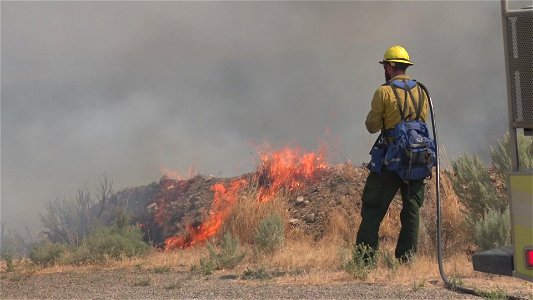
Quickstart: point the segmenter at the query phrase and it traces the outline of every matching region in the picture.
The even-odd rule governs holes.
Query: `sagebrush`
[[[503,212],[493,209],[489,209],[483,218],[475,223],[474,230],[474,238],[477,245],[479,246],[480,250],[486,250],[511,244],[510,227],[510,220],[509,209],[505,209]]]
[[[284,222],[282,218],[279,214],[273,213],[265,218],[259,223],[254,240],[256,247],[261,252],[271,253],[280,248],[283,244],[285,237],[285,226]]]
[[[130,227],[104,226],[100,226],[91,232],[91,233],[71,254],[69,263],[77,264],[89,262],[106,262],[110,260],[120,260],[125,258],[138,257],[147,254],[151,247],[142,240],[142,234],[139,228],[134,226]]]
[[[60,262],[64,257],[66,253],[67,247],[60,243],[52,243],[48,241],[44,241],[39,243],[35,244],[30,253],[29,257],[32,262],[39,265],[48,266],[53,265]]]
[[[361,280],[365,280],[368,276],[371,271],[376,268],[377,264],[377,255],[376,251],[369,246],[364,244],[358,244],[353,247],[352,255],[349,261],[344,263],[343,269],[350,274],[355,278]]]
[[[472,225],[477,220],[482,218],[488,209],[495,209],[503,211],[508,204],[506,198],[500,197],[494,183],[491,178],[485,163],[476,155],[473,156],[465,154],[452,162],[454,174],[452,181],[452,185],[455,192],[466,209],[468,220]]]
[[[448,173],[452,179],[452,186],[459,199],[465,208],[466,220],[466,228],[480,249],[487,249],[492,248],[510,243],[510,220],[508,204],[508,194],[509,174],[511,169],[510,137],[507,133],[502,140],[498,140],[496,147],[490,147],[491,163],[490,167],[477,156],[465,154],[452,162],[453,174]],[[523,132],[519,131],[517,135],[517,147],[520,170],[533,168],[533,142],[531,137],[524,136]]]
[[[125,258],[138,257],[145,255],[150,251],[151,247],[146,244],[142,239],[141,231],[135,227],[125,227],[121,228],[114,226],[98,226],[84,239],[76,246],[59,243],[53,243],[46,241],[36,244],[33,248],[30,254],[30,258],[34,263],[47,266],[57,264],[71,264],[78,265],[88,263],[105,263],[111,260],[120,260]]]
[[[221,242],[219,252],[211,242],[207,243],[207,246],[209,253],[208,257],[200,259],[200,267],[204,274],[207,275],[211,274],[214,270],[227,269],[232,269],[241,263],[244,258],[246,254],[245,252],[240,250],[239,240],[232,237],[231,233],[227,232],[226,231]]]

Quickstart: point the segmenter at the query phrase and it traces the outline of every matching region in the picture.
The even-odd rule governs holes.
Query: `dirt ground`
[[[444,288],[440,281],[433,280],[409,286],[394,284],[351,282],[343,282],[324,284],[311,284],[292,282],[283,276],[269,279],[243,278],[242,274],[224,273],[206,276],[178,268],[158,273],[153,270],[130,268],[119,268],[115,269],[93,269],[82,272],[65,272],[33,275],[1,274],[1,299],[101,299],[105,298],[126,299],[159,299],[182,298],[215,299],[232,299],[236,298],[257,299],[288,298],[321,299],[343,298],[348,299],[381,299],[386,298],[405,299],[480,299],[471,295],[459,294]]]
[[[325,170],[313,181],[299,189],[291,192],[287,199],[290,229],[303,231],[305,240],[313,241],[312,246],[286,247],[285,251],[254,265],[246,263],[235,270],[222,270],[206,276],[193,267],[198,264],[198,255],[189,257],[195,250],[153,255],[148,260],[123,265],[44,268],[31,268],[6,272],[5,266],[0,268],[0,299],[95,299],[108,298],[131,299],[169,299],[173,298],[228,299],[242,298],[251,299],[293,298],[314,299],[481,299],[476,296],[458,293],[445,288],[439,276],[434,259],[429,258],[410,267],[401,266],[395,275],[388,269],[376,270],[369,280],[357,280],[333,265],[340,265],[335,247],[321,247],[314,243],[328,236],[348,244],[352,243],[360,210],[361,196],[368,170],[344,163]],[[209,212],[213,197],[212,184],[233,180],[199,175],[187,180],[175,180],[164,177],[150,185],[122,190],[112,200],[112,205],[119,206],[126,204],[135,221],[139,223],[154,244],[159,245],[169,236],[184,234],[188,225],[195,226],[202,223]],[[533,283],[507,277],[495,276],[473,272],[470,261],[464,259],[459,261],[450,270],[462,277],[459,283],[467,287],[488,291],[487,297],[497,298],[508,294],[523,299],[533,299]],[[470,255],[469,245],[457,228],[462,216],[456,199],[450,196],[444,179],[443,199],[445,203],[443,228],[445,253],[465,253],[465,258]],[[421,212],[426,232],[424,245],[434,245],[433,227],[435,216],[435,185],[429,181],[426,190],[426,200]],[[401,203],[398,198],[392,204],[380,232],[380,242],[393,244],[398,232]],[[435,252],[430,246],[425,246],[421,252]],[[276,271],[268,268],[283,267],[288,271]],[[270,271],[258,272],[264,264]],[[251,178],[254,174],[244,174],[243,178]],[[247,271],[250,266],[254,272]]]
[[[227,184],[233,180],[243,178],[253,185],[255,173],[251,173],[233,178],[218,178],[200,175],[184,180],[177,180],[164,176],[158,181],[145,186],[124,189],[117,193],[111,202],[108,211],[115,212],[114,206],[125,206],[129,213],[133,222],[141,225],[145,235],[154,245],[162,245],[165,239],[171,236],[187,236],[187,230],[189,226],[197,227],[202,224],[210,213],[214,193],[212,188],[214,184],[219,183]],[[357,227],[361,203],[361,198],[368,171],[365,167],[358,167],[348,163],[331,166],[316,173],[314,178],[306,182],[301,187],[294,189],[287,193],[288,209],[291,227],[299,229],[308,236],[317,240],[327,235],[328,223],[334,213],[348,221],[350,227]],[[430,221],[434,219],[435,195],[433,182],[428,182],[424,207],[421,214],[425,220]],[[397,216],[401,208],[401,201],[398,195],[391,205],[390,210],[392,214],[387,216],[389,228],[399,228],[399,220]],[[386,231],[382,235],[389,239]]]
[[[190,252],[175,252],[168,254],[160,253],[144,259],[124,262],[114,262],[107,266],[71,266],[42,268],[26,264],[19,264],[13,272],[7,272],[5,266],[0,267],[0,299],[177,299],[189,298],[206,299],[282,299],[293,298],[308,299],[482,299],[478,296],[457,293],[446,288],[437,273],[424,270],[427,264],[418,264],[401,266],[396,275],[390,278],[378,269],[365,280],[355,279],[342,270],[335,271],[318,268],[293,268],[282,271],[250,265],[242,266],[232,270],[219,270],[208,276],[194,268],[195,264]],[[451,280],[465,287],[486,292],[484,298],[501,299],[507,294],[520,299],[533,299],[533,283],[514,278],[475,272],[458,280],[449,274]]]

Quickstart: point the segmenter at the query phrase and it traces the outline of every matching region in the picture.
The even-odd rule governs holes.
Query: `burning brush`
[[[266,152],[260,155],[260,163],[256,171],[250,179],[239,177],[225,183],[215,183],[210,187],[214,193],[212,203],[206,219],[198,226],[187,225],[186,234],[168,237],[165,241],[165,250],[190,247],[205,242],[211,237],[217,234],[226,219],[232,211],[237,200],[241,189],[250,185],[251,181],[258,185],[257,202],[267,202],[274,198],[280,191],[294,191],[317,179],[322,171],[328,168],[323,151],[305,153],[299,150],[286,148],[279,151],[271,152]],[[170,217],[168,211],[171,207],[173,199],[167,199],[163,193],[157,197],[154,215],[156,222],[162,225],[164,220]],[[189,181],[161,182],[162,190],[174,189],[186,190]]]

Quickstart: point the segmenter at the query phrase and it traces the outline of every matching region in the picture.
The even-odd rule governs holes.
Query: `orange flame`
[[[180,248],[190,247],[197,243],[200,243],[205,241],[218,232],[224,221],[231,212],[234,205],[237,199],[239,189],[248,183],[245,179],[237,179],[232,181],[226,186],[221,183],[214,184],[211,189],[215,192],[212,206],[207,220],[203,224],[196,228],[191,226],[188,227],[189,231],[189,236],[186,238],[180,236],[168,238],[165,242],[165,249]]]
[[[291,190],[299,188],[305,184],[309,180],[316,177],[318,172],[327,168],[327,165],[324,160],[324,156],[323,152],[317,152],[303,153],[299,150],[287,148],[273,153],[266,153],[261,155],[261,163],[253,178],[258,181],[260,186],[258,197],[259,202],[269,201],[279,193],[284,188]]]
[[[281,150],[273,152],[266,152],[260,155],[261,162],[253,176],[253,180],[258,182],[259,187],[257,201],[262,202],[271,201],[281,190],[287,190],[292,191],[302,187],[310,181],[316,178],[320,171],[325,170],[328,166],[324,158],[324,151],[305,153],[298,149],[286,148]],[[241,178],[237,178],[226,184],[218,183],[214,184],[211,188],[214,192],[213,202],[207,219],[199,227],[188,226],[188,233],[184,236],[174,236],[170,237],[165,240],[165,250],[189,247],[199,243],[203,243],[218,232],[224,222],[231,212],[235,204],[238,197],[238,193],[241,188],[249,183],[246,179]],[[164,213],[160,212],[155,212],[160,221]],[[166,208],[163,204],[161,208]]]

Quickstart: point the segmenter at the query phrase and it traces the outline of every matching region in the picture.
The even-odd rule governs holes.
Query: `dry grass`
[[[281,272],[286,275],[272,279],[277,282],[321,285],[358,280],[342,270],[342,266],[350,257],[355,238],[360,222],[360,207],[343,207],[329,212],[324,238],[316,242],[297,227],[287,226],[285,243],[282,248],[272,254],[258,254],[253,251],[253,241],[259,222],[271,213],[278,213],[287,223],[289,219],[288,204],[289,195],[281,194],[269,202],[261,203],[257,201],[257,187],[251,186],[243,190],[231,213],[224,223],[221,233],[229,232],[240,240],[243,248],[248,254],[244,261],[235,270],[221,271],[241,274],[246,270],[263,269]],[[392,262],[393,253],[400,226],[399,217],[401,206],[399,199],[394,200],[380,228],[381,243],[380,247],[382,254],[376,269],[371,271],[365,282],[402,284],[410,286],[422,286],[426,282],[441,282],[435,254],[436,226],[436,215],[435,186],[433,181],[427,184],[426,200],[421,212],[419,254],[411,263],[401,265]],[[452,189],[450,178],[443,172],[441,176],[441,186],[444,248],[447,253],[444,264],[446,272],[450,278],[466,278],[464,282],[473,283],[496,281],[496,286],[515,286],[533,289],[533,285],[513,278],[493,276],[474,272],[469,257],[467,235],[463,225],[464,216],[463,207]],[[154,251],[146,257],[112,262],[106,265],[70,266],[58,265],[44,268],[32,266],[28,261],[17,262],[18,271],[30,274],[39,274],[63,272],[89,272],[97,268],[135,268],[150,269],[167,266],[187,270],[199,265],[200,258],[207,256],[208,252],[206,246],[199,246],[188,249],[165,252]],[[362,170],[350,165],[339,167],[345,178],[359,178],[365,175]],[[5,272],[7,266],[2,262],[0,270]]]
[[[242,191],[232,211],[222,227],[220,233],[230,232],[233,237],[238,237],[242,243],[252,243],[258,227],[258,225],[264,218],[273,213],[279,214],[287,225],[289,219],[288,206],[288,195],[281,193],[271,200],[267,202],[257,202],[257,188],[251,186]]]
[[[356,235],[361,221],[360,213],[358,207],[353,207],[341,210],[335,210],[329,213],[325,235],[325,239],[334,240],[339,240],[343,241],[348,244],[354,244]]]
[[[249,254],[243,263],[233,270],[216,271],[215,276],[223,274],[232,274],[241,275],[246,270],[255,270],[264,269],[272,273],[278,272],[285,275],[269,279],[281,284],[298,284],[325,285],[346,282],[360,281],[342,270],[343,263],[351,256],[351,246],[341,239],[326,238],[319,241],[313,241],[309,239],[290,240],[277,252],[268,256],[257,256],[251,255],[252,245],[243,245],[244,250]],[[70,272],[84,273],[103,268],[145,269],[150,270],[160,267],[168,267],[174,270],[189,271],[199,264],[200,258],[207,255],[207,249],[203,246],[167,252],[155,251],[148,257],[111,262],[105,265],[69,266],[35,267],[27,261],[22,262],[18,261],[16,265],[16,272],[24,276],[53,273]],[[442,284],[436,260],[433,256],[419,255],[411,263],[400,265],[391,265],[382,255],[377,266],[364,281],[365,283],[398,284],[415,288],[423,288],[427,284]],[[451,278],[457,278],[468,287],[485,290],[491,290],[502,289],[511,293],[523,292],[523,290],[533,290],[533,283],[525,282],[516,278],[496,276],[474,272],[468,256],[464,254],[457,254],[446,259],[444,263],[446,274]],[[382,244],[381,251],[388,253],[390,258],[393,252],[394,242]],[[5,263],[1,263],[0,272],[5,272]]]
[[[264,257],[259,263],[272,268],[276,268],[284,270],[308,270],[312,269],[321,270],[340,270],[339,252],[340,248],[337,244],[327,242],[323,240],[319,242],[315,242],[307,240],[299,240],[297,241],[290,241],[279,251],[269,257]]]
[[[148,256],[114,261],[110,261],[105,264],[89,264],[76,266],[74,265],[66,265],[58,264],[51,266],[43,267],[32,264],[30,260],[24,259],[17,262],[15,266],[17,272],[23,273],[40,274],[71,272],[81,272],[79,273],[89,272],[95,269],[135,268],[153,269],[153,268],[169,266],[172,267],[188,267],[199,264],[200,258],[207,255],[207,249],[204,247],[195,247],[184,250],[183,249],[172,251],[159,251],[153,250]],[[5,272],[6,267],[4,263],[0,263],[0,271]]]

